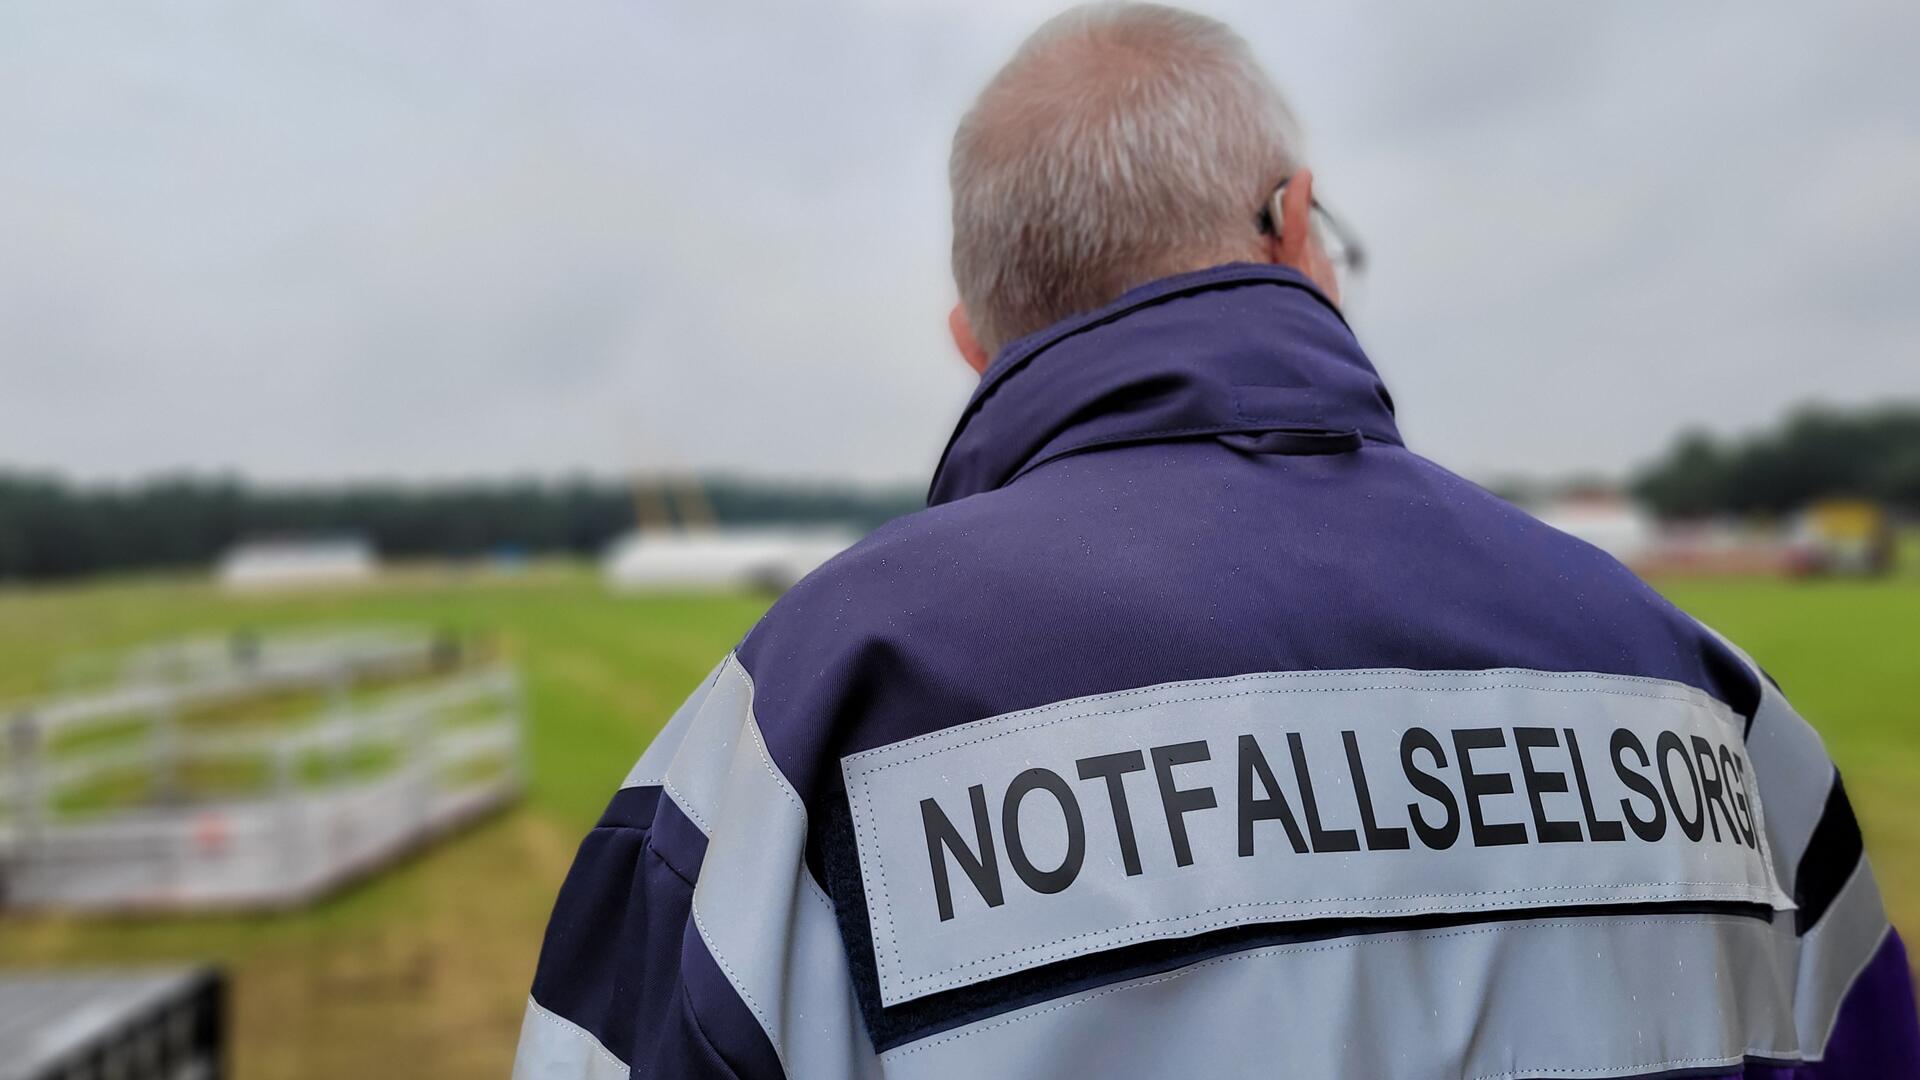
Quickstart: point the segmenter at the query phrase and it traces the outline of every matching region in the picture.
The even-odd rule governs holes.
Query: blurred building
[[[1629,566],[1645,559],[1660,546],[1660,533],[1657,523],[1650,513],[1618,491],[1586,488],[1545,502],[1534,509],[1535,516],[1548,525],[1593,545]]]

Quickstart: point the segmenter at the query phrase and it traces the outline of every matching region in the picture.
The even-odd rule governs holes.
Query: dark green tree
[[[1920,513],[1920,404],[1895,404],[1854,411],[1815,406],[1795,411],[1780,427],[1721,442],[1698,430],[1682,434],[1668,452],[1634,478],[1631,489],[1658,512],[1671,517],[1716,514],[1787,514],[1821,498],[1852,497],[1875,500],[1904,515]]]

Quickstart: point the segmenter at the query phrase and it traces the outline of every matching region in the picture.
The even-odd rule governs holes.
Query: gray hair
[[[1069,10],[1041,26],[987,85],[956,131],[949,165],[953,199],[953,273],[976,336],[989,351],[1073,314],[1100,307],[1136,285],[1178,272],[1261,255],[1256,216],[1273,187],[1294,169],[1297,131],[1292,114],[1242,38],[1217,20],[1172,8],[1130,2],[1093,4]]]

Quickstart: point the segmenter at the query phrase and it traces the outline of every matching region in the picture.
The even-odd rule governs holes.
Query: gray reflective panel
[[[665,779],[668,765],[678,753],[693,719],[714,687],[727,662],[723,660],[706,677],[669,719],[630,771],[621,786],[627,788],[662,784]]]
[[[1793,891],[1796,868],[1824,811],[1833,782],[1834,767],[1814,729],[1794,711],[1779,692],[1763,679],[1764,691],[1748,741],[1748,750],[1760,788],[1766,792],[1767,823],[1770,845],[1777,854],[1776,869],[1784,891]]]
[[[1749,735],[1748,749],[1757,778],[1767,794],[1766,829],[1777,857],[1775,869],[1784,890],[1792,891],[1798,866],[1824,813],[1835,776],[1834,767],[1817,732],[1796,711],[1748,654],[1716,631],[1716,636],[1749,667],[1763,691]],[[1799,1041],[1809,1061],[1821,1058],[1841,1006],[1861,971],[1869,964],[1891,930],[1871,867],[1864,855],[1826,913],[1803,938],[1793,939],[1788,920],[1775,920],[1780,956],[1791,959],[1796,975],[1794,1009]]]
[[[704,834],[713,835],[712,817],[721,810],[726,779],[734,761],[744,718],[749,715],[752,687],[744,672],[731,660],[723,666],[684,728],[685,734],[665,765],[662,787],[677,806]]]
[[[694,925],[723,973],[761,1024],[790,1077],[840,1079],[878,1074],[878,1061],[860,1021],[844,950],[831,904],[804,864],[805,807],[770,757],[752,713],[752,682],[747,672],[730,656],[685,728],[683,740],[665,770],[665,790],[682,812],[708,836],[709,843],[692,901]]]
[[[529,999],[523,1022],[512,1074],[513,1080],[628,1080],[629,1067],[586,1031]]]
[[[1781,970],[1768,923],[1738,916],[1621,916],[1515,922],[1259,949],[1036,1005],[912,1043],[884,1054],[887,1076],[920,1080],[998,1076],[1097,1076],[1107,1080],[1166,1078],[1368,1077],[1372,1080],[1614,1076],[1734,1065],[1748,1055],[1784,1060],[1799,1058],[1789,995],[1791,971]]]
[[[1800,1038],[1809,1058],[1821,1057],[1844,998],[1865,966],[1873,959],[1890,929],[1872,870],[1864,858],[1825,915],[1802,939],[1795,1008]]]
[[[1749,655],[1728,639],[1707,628],[1747,665],[1761,688],[1761,696],[1746,743],[1759,786],[1766,792],[1767,832],[1776,857],[1775,868],[1783,890],[1791,895],[1798,863],[1824,811],[1835,770],[1818,734],[1795,710]]]
[[[889,1004],[1091,952],[1255,922],[1505,911],[1587,904],[1724,902],[1790,909],[1773,873],[1759,788],[1742,739],[1743,720],[1700,690],[1671,682],[1609,675],[1504,669],[1468,672],[1359,671],[1271,673],[1159,686],[1060,703],[976,722],[844,758],[883,1001]]]

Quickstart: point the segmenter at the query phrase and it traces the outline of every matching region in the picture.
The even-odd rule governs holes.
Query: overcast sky
[[[28,0],[0,5],[0,467],[45,467],[88,479],[218,467],[269,480],[463,476],[698,467],[777,476],[918,480],[932,464],[971,383],[949,347],[945,158],[952,127],[974,91],[1053,5],[947,2],[672,3],[114,2]],[[1320,194],[1367,238],[1375,264],[1351,306],[1358,335],[1392,386],[1411,445],[1469,476],[1625,469],[1655,454],[1684,424],[1742,431],[1807,398],[1848,404],[1920,393],[1920,5],[1197,3],[1241,28],[1304,118]]]

